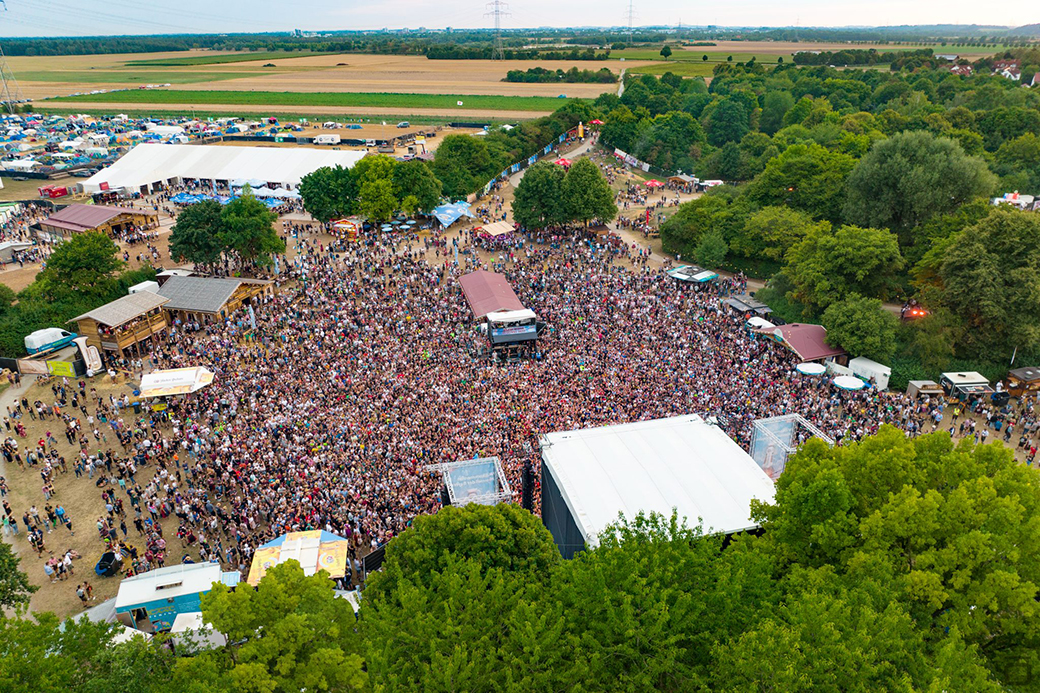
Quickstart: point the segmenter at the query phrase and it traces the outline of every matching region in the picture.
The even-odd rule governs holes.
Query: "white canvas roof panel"
[[[213,583],[221,581],[221,566],[216,563],[200,563],[175,565],[146,572],[123,580],[120,584],[116,600],[116,611],[120,613],[134,607],[154,601],[169,599],[184,595],[210,591]]]
[[[85,181],[84,190],[89,193],[99,192],[102,183],[108,183],[110,188],[124,187],[132,189],[173,178],[229,181],[237,179],[258,179],[284,186],[298,186],[303,176],[321,167],[338,165],[349,168],[366,155],[363,151],[276,148],[271,147],[193,145],[189,147],[147,143],[138,145],[116,162]]]
[[[590,546],[598,545],[598,535],[622,513],[629,521],[640,511],[671,515],[673,508],[692,527],[702,520],[705,533],[730,533],[751,529],[757,526],[750,516],[750,502],[753,497],[770,503],[774,497],[774,485],[752,458],[722,431],[694,414],[619,425],[546,434],[542,439],[542,457],[548,471],[556,482],[572,516]]]

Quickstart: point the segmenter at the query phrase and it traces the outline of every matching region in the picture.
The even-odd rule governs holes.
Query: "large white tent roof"
[[[692,527],[702,520],[705,533],[731,533],[754,528],[758,525],[750,518],[750,502],[753,497],[770,503],[774,497],[774,485],[753,459],[721,430],[695,414],[641,422],[547,434],[542,437],[542,457],[546,468],[556,482],[571,514],[590,547],[598,545],[598,535],[621,514],[630,521],[640,512],[655,512],[669,517],[674,509]]]
[[[102,183],[107,183],[110,189],[125,188],[133,189],[174,178],[186,178],[211,180],[258,179],[282,185],[297,186],[303,176],[321,167],[338,165],[349,168],[366,155],[364,151],[277,148],[249,146],[179,145],[143,143],[136,146],[115,163],[83,182],[86,193],[100,192]]]

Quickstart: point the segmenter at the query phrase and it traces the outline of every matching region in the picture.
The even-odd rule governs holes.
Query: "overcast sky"
[[[70,36],[124,34],[199,33],[288,31],[297,28],[307,31],[394,28],[490,27],[483,3],[463,0],[292,0],[283,3],[266,0],[95,0],[89,3],[72,0],[7,0],[7,12],[0,11],[0,36]],[[740,26],[827,26],[961,23],[1021,25],[1040,21],[1040,4],[1033,0],[1010,0],[994,5],[966,0],[843,0],[787,0],[783,2],[759,0],[725,3],[690,0],[633,0],[637,25],[682,24]],[[503,27],[625,25],[628,0],[516,0],[510,3],[511,16],[504,19]]]

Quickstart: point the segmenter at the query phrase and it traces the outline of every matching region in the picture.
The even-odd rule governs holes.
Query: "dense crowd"
[[[132,412],[129,397],[101,396],[85,382],[54,381],[52,403],[24,401],[6,413],[3,453],[8,462],[40,470],[45,514],[21,520],[39,543],[54,504],[52,477],[69,471],[100,492],[106,511],[95,523],[100,542],[120,555],[129,574],[185,559],[189,552],[246,571],[255,547],[287,531],[320,528],[351,539],[351,563],[404,530],[416,515],[438,509],[440,481],[425,465],[497,455],[518,493],[524,462],[536,462],[541,433],[698,412],[715,417],[734,439],[747,448],[755,419],[787,413],[800,413],[838,443],[866,437],[888,422],[913,435],[939,429],[985,441],[999,436],[1034,458],[1038,429],[1036,400],[1016,401],[1002,410],[981,399],[971,409],[869,389],[851,393],[834,387],[829,378],[799,375],[790,352],[755,335],[719,299],[743,288],[742,278],[725,279],[701,289],[674,280],[646,261],[650,251],[590,236],[517,234],[509,246],[482,257],[477,236],[400,240],[393,232],[324,246],[307,226],[291,224],[285,230],[297,238],[295,258],[280,258],[282,290],[218,323],[176,322],[150,356],[154,369],[206,365],[216,373],[214,384],[159,411]],[[533,359],[499,365],[475,356],[481,339],[458,283],[460,274],[483,267],[504,271],[519,297],[548,324]],[[24,417],[45,419],[77,451],[71,460],[59,452],[56,436],[27,438]],[[72,530],[71,518],[55,509],[49,531]],[[5,529],[17,529],[16,511],[5,502]]]

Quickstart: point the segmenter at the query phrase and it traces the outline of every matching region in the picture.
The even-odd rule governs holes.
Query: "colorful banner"
[[[50,373],[55,375],[71,377],[75,377],[74,365],[70,362],[53,360],[51,361],[47,361],[47,368]]]

